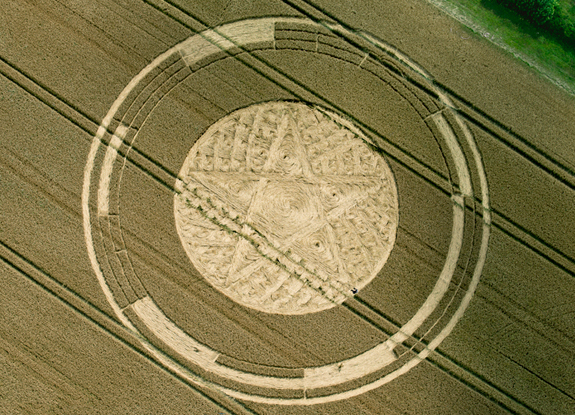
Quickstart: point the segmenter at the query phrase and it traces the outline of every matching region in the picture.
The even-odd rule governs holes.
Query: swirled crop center
[[[341,303],[367,284],[377,275],[389,256],[394,244],[398,219],[397,191],[391,170],[381,155],[373,150],[361,132],[345,119],[323,108],[302,103],[281,101],[258,104],[235,111],[216,122],[194,144],[180,171],[175,200],[176,225],[183,246],[193,264],[214,287],[238,303],[267,313],[302,314],[324,310]]]

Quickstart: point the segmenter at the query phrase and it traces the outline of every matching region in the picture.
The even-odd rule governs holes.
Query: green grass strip
[[[575,42],[551,32],[545,26],[539,27],[514,11],[499,3],[495,0],[428,0],[434,5],[469,28],[477,34],[483,36],[535,69],[555,84],[575,96]],[[570,0],[558,0],[559,9],[564,17],[575,21],[575,4]]]

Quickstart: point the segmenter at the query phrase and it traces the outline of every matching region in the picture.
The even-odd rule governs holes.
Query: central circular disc
[[[394,244],[398,220],[397,190],[391,170],[381,155],[372,149],[367,138],[347,120],[321,107],[295,102],[280,101],[257,104],[235,111],[216,122],[197,140],[184,162],[176,184],[175,209],[176,226],[185,251],[196,268],[214,287],[238,303],[264,312],[283,314],[303,314],[327,309],[343,302],[371,281],[379,272],[389,256]]]

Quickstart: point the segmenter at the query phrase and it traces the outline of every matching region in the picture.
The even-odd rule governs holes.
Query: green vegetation
[[[575,0],[428,0],[476,32],[489,39],[537,69],[554,82],[575,95]]]
[[[558,41],[570,44],[575,48],[575,17],[569,12],[573,9],[573,5],[565,4],[563,5],[556,0],[497,0],[502,4],[513,10],[537,27],[547,30],[551,34],[555,35]]]
[[[559,3],[555,0],[499,0],[500,3],[515,11],[526,18],[526,19],[539,26],[546,24],[555,14],[556,9]]]
[[[558,36],[560,40],[566,41],[575,49],[575,2],[571,1],[570,5],[568,1],[564,4],[558,3],[556,7],[553,15],[549,20],[545,22],[543,27],[547,28],[552,33]]]

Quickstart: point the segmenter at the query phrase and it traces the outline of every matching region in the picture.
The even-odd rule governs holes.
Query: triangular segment
[[[308,270],[319,276],[323,281],[345,280],[349,278],[343,274],[342,264],[340,260],[336,240],[328,224],[318,230],[295,241],[290,248],[294,253],[303,258],[303,266]]]
[[[269,158],[270,150],[277,138],[281,118],[284,111],[281,107],[275,106],[260,106],[256,114],[248,136],[248,140],[246,156],[246,171],[250,172],[261,173]]]
[[[311,172],[310,164],[306,154],[305,149],[301,143],[300,133],[296,123],[291,114],[286,114],[280,124],[276,141],[272,145],[267,163],[264,167],[264,171],[297,177],[306,176],[310,176]]]
[[[372,265],[376,264],[379,259],[385,256],[390,242],[391,235],[385,233],[380,230],[387,222],[388,218],[383,217],[371,209],[370,203],[366,203],[361,206],[351,207],[346,214],[346,219],[348,226],[356,236],[366,257]]]
[[[341,216],[350,207],[354,206],[361,202],[380,190],[382,186],[382,182],[376,178],[366,177],[333,177],[318,184],[319,198],[327,218]]]
[[[362,244],[361,240],[356,231],[354,224],[350,219],[353,214],[350,209],[344,217],[333,218],[330,222],[334,237],[337,242],[337,246],[339,258],[346,272],[351,278],[351,283],[354,289],[358,281],[362,281],[369,277],[373,272],[374,266],[368,250]]]
[[[237,285],[248,279],[261,269],[267,260],[260,255],[253,246],[253,245],[244,239],[240,239],[230,260],[230,265],[227,277],[226,284],[228,287]]]
[[[210,198],[214,198],[220,201],[225,205],[239,213],[247,214],[247,212],[257,188],[259,178],[242,175],[237,173],[223,173],[213,172],[211,173],[193,173],[192,177],[190,181],[195,184],[199,184],[210,193]]]

